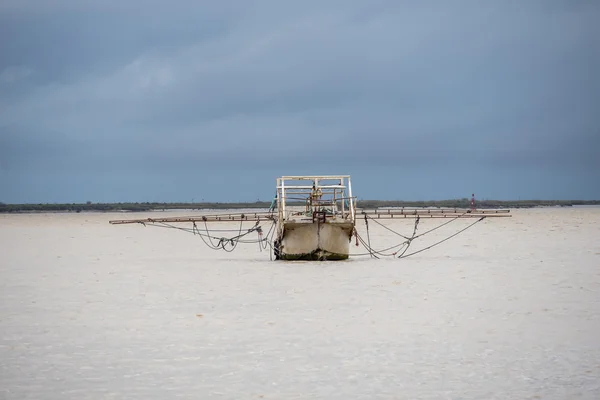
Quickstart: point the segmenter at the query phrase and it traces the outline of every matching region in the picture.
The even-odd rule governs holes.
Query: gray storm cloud
[[[249,198],[266,197],[275,176],[288,173],[351,173],[371,182],[363,188],[377,198],[446,198],[476,188],[497,197],[600,197],[600,156],[600,118],[597,111],[600,103],[600,53],[598,49],[600,6],[595,2],[533,1],[447,2],[354,1],[260,2],[129,2],[55,1],[9,1],[0,4],[0,36],[11,39],[0,41],[0,201],[69,201],[79,199],[116,200],[129,183],[137,182],[126,198],[145,202],[144,196],[189,198],[193,190],[184,185],[191,177],[220,192],[221,201],[240,194],[219,185],[219,179],[243,178]],[[420,182],[437,176],[457,177],[469,173],[480,178],[473,182],[433,187]],[[408,189],[381,188],[366,172],[383,176],[401,176]],[[169,193],[157,192],[157,184],[168,182]],[[484,182],[497,180],[493,187]]]

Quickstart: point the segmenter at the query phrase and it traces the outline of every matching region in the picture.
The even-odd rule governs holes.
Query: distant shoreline
[[[102,212],[138,212],[180,210],[214,210],[237,209],[267,209],[271,206],[271,202],[260,201],[256,202],[234,202],[171,203],[146,202],[138,203],[94,203],[50,204],[46,203],[32,204],[8,204],[0,203],[0,213],[25,213],[48,212],[83,212],[87,211]],[[489,200],[477,200],[476,207],[480,209],[554,207],[591,206],[600,206],[600,200],[517,200],[511,201]],[[410,201],[358,200],[358,208],[369,209],[387,207],[400,207],[419,208],[428,207],[451,208],[470,208],[470,199],[458,199],[434,201]]]

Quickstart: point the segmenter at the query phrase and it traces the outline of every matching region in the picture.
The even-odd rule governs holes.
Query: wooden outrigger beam
[[[149,218],[140,219],[112,220],[108,222],[111,224],[115,224],[152,223],[171,223],[194,222],[214,222],[251,221],[265,221],[274,219],[273,213],[267,212],[256,212],[254,213],[220,214],[199,216],[181,217]]]
[[[510,210],[504,209],[497,209],[487,210],[477,209],[441,208],[424,209],[418,208],[404,208],[400,209],[386,209],[364,210],[357,210],[356,214],[357,218],[365,215],[370,218],[379,219],[406,218],[414,218],[418,217],[423,218],[469,218],[492,217],[511,217]]]

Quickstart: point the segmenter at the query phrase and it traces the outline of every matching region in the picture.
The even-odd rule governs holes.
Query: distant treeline
[[[154,202],[128,203],[95,203],[89,202],[85,203],[59,204],[49,204],[45,203],[35,204],[8,204],[0,203],[0,213],[15,212],[78,212],[87,211],[108,212],[125,211],[138,212],[160,210],[183,209],[231,209],[254,208],[269,208],[272,202],[259,202],[250,203],[165,203]]]
[[[269,208],[272,202],[258,201],[256,202],[219,203],[204,202],[200,203],[163,203],[153,202],[131,203],[97,203],[49,204],[45,203],[35,204],[8,204],[0,203],[0,213],[33,212],[80,212],[85,211],[108,212],[124,211],[137,212],[185,209],[201,210],[212,209],[228,209]],[[581,205],[600,205],[600,200],[585,201],[581,200],[517,200],[511,201],[489,200],[476,200],[476,208],[521,208],[544,207],[554,207],[558,206],[565,207]],[[431,207],[454,208],[470,208],[470,198],[433,201],[412,201],[358,200],[358,207],[368,209],[382,207]]]

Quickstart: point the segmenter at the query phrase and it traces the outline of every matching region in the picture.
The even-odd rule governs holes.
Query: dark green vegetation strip
[[[227,209],[270,208],[271,202],[260,202],[214,203],[162,203],[154,202],[132,203],[94,203],[90,202],[84,203],[62,204],[8,204],[0,203],[0,213],[33,212],[76,212],[89,211],[104,212],[125,211],[136,212],[185,209],[203,210],[210,209]],[[519,200],[511,201],[489,200],[479,200],[476,204],[477,208],[527,208],[547,206],[559,206],[566,207],[580,205],[600,205],[600,200],[585,201],[581,200]],[[359,200],[358,207],[368,209],[380,207],[421,207],[470,208],[470,199],[460,199],[433,201],[409,201]],[[302,205],[302,202],[295,205]]]

